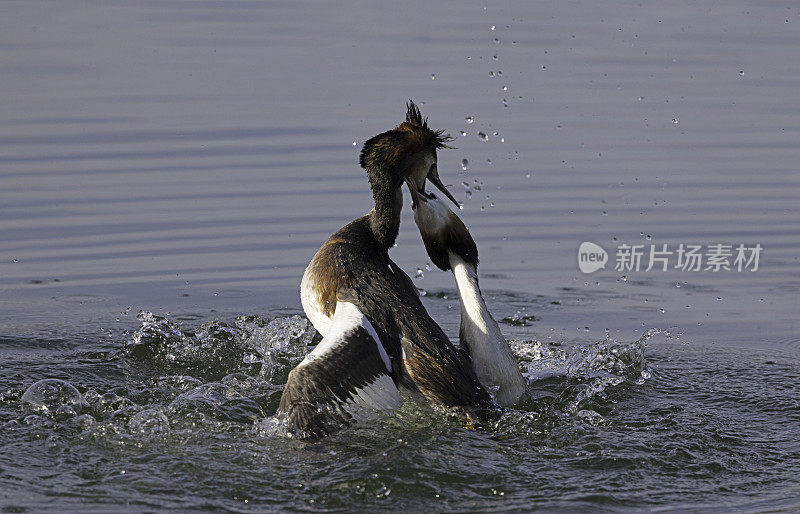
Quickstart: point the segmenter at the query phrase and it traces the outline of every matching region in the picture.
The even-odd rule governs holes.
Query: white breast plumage
[[[324,314],[317,294],[311,269],[311,264],[306,269],[301,284],[301,303],[307,317],[311,322],[314,327],[323,337],[326,335],[331,324],[331,318]]]

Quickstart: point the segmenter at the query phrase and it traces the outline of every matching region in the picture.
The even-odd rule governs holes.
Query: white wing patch
[[[355,419],[360,422],[366,421],[373,417],[374,411],[389,411],[397,409],[400,405],[401,401],[398,390],[391,378],[386,375],[381,375],[373,382],[362,388],[357,388],[356,393],[353,398],[347,401],[343,407]]]
[[[290,374],[282,396],[278,414],[286,418],[291,429],[301,437],[318,437],[329,434],[354,421],[364,421],[373,417],[377,412],[397,409],[401,403],[399,392],[391,376],[391,360],[374,327],[356,306],[348,302],[337,302],[336,309],[323,339]]]
[[[335,348],[347,343],[346,336],[359,327],[363,327],[374,340],[387,371],[391,373],[391,361],[374,328],[369,321],[353,303],[337,301],[336,308],[331,323],[327,327],[327,331],[322,340],[305,358],[300,365],[324,356]]]

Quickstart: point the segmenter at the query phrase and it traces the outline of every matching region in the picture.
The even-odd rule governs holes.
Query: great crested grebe
[[[373,137],[365,143],[360,155],[360,165],[367,170],[375,205],[369,213],[353,221],[332,235],[315,254],[305,272],[301,285],[301,300],[307,317],[324,338],[289,375],[278,409],[278,418],[285,420],[291,433],[302,438],[321,437],[353,422],[368,418],[375,412],[396,409],[400,404],[399,385],[418,391],[434,405],[456,408],[468,417],[479,420],[497,413],[497,406],[481,384],[469,362],[451,343],[443,331],[427,313],[411,280],[387,255],[398,234],[402,204],[402,182],[407,179],[424,183],[426,177],[452,199],[437,176],[437,148],[445,148],[450,138],[441,131],[430,130],[414,102],[408,102],[406,120],[394,129]]]
[[[498,325],[487,308],[479,287],[477,270],[478,262],[477,246],[461,219],[440,199],[433,194],[424,191],[424,180],[419,187],[412,177],[406,182],[412,195],[414,218],[424,242],[428,254],[434,264],[442,270],[452,270],[457,285],[461,306],[461,317],[459,337],[463,349],[467,351],[475,371],[482,384],[494,395],[494,399],[502,406],[511,406],[517,402],[525,389],[525,383],[516,360]]]

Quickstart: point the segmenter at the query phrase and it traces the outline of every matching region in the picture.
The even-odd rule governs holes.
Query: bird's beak
[[[413,182],[410,178],[406,177],[404,179],[408,187],[412,197],[412,211],[421,202],[425,202],[426,200],[423,194],[418,190]],[[424,180],[423,182],[423,188],[424,186]]]
[[[448,198],[458,207],[461,208],[458,202],[446,188],[442,183],[438,175],[438,171],[434,168],[428,175],[427,177],[431,182],[435,186]]]

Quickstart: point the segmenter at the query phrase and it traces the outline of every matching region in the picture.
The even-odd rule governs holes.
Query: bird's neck
[[[373,184],[373,194],[375,202],[375,207],[370,211],[369,215],[370,228],[375,238],[383,249],[387,251],[394,245],[399,231],[400,217],[402,206],[402,192],[400,187],[393,188],[388,185],[381,184],[377,186]]]
[[[462,341],[477,344],[502,338],[499,327],[489,312],[480,290],[478,282],[477,267],[473,264],[465,261],[455,254],[449,253],[451,267],[456,281],[461,305],[461,320],[460,333]]]

